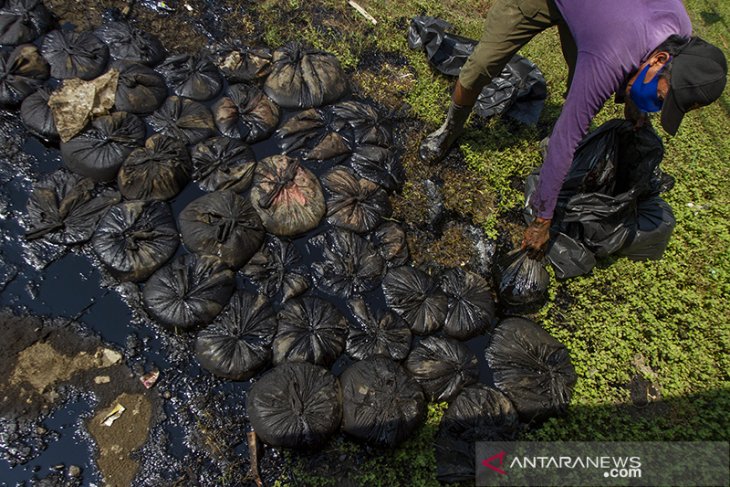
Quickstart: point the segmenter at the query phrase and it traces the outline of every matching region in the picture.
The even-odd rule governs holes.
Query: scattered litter
[[[154,369],[140,377],[141,382],[146,389],[149,389],[153,387],[157,381],[160,375],[160,370]]]
[[[102,384],[106,384],[111,382],[111,378],[108,376],[97,376],[95,377],[94,378],[94,383],[99,385]]]
[[[114,422],[121,417],[124,412],[126,408],[120,404],[116,404],[112,410],[102,419],[102,423],[104,426],[111,427]]]
[[[361,6],[353,0],[348,0],[348,4],[351,6],[366,19],[374,25],[377,25],[377,20],[370,14]]]
[[[106,367],[120,363],[123,357],[122,354],[116,351],[111,349],[106,348],[102,350],[102,365]]]

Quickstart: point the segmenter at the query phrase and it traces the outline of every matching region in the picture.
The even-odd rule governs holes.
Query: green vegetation
[[[718,103],[687,115],[678,136],[670,139],[659,129],[667,146],[663,169],[677,179],[676,187],[664,196],[674,209],[678,224],[664,259],[657,262],[633,262],[623,259],[607,262],[589,276],[552,284],[550,301],[535,317],[548,331],[569,347],[579,377],[568,416],[551,420],[527,434],[525,438],[545,440],[678,440],[727,439],[730,428],[730,229],[728,224],[730,155],[730,89]],[[482,17],[492,2],[481,0],[449,0],[359,1],[379,21],[375,28],[344,2],[322,1],[316,8],[300,1],[278,2],[267,0],[259,8],[259,20],[266,24],[266,40],[274,44],[296,38],[337,54],[354,79],[356,92],[394,109],[403,101],[406,115],[420,122],[405,129],[407,184],[395,203],[397,217],[407,218],[425,205],[420,181],[437,173],[443,180],[447,208],[482,225],[490,236],[505,235],[517,242],[521,229],[514,216],[522,205],[521,182],[540,162],[539,145],[559,114],[567,71],[560,53],[557,32],[547,31],[536,38],[521,53],[538,63],[547,78],[550,96],[538,126],[526,128],[505,120],[491,120],[485,128],[473,124],[460,141],[464,168],[425,168],[416,160],[417,141],[442,122],[452,82],[430,69],[422,52],[408,50],[405,37],[409,18],[424,13],[442,17],[453,23],[461,35],[479,37]],[[431,444],[443,407],[431,407],[428,424],[415,437],[393,453],[370,456],[354,468],[351,480],[363,485],[434,485],[435,467]],[[710,0],[686,0],[697,33],[730,53],[730,3]],[[292,461],[294,471],[309,484],[331,485],[332,477],[318,476],[317,468]],[[622,116],[623,108],[609,101],[594,122],[594,128],[609,119]]]

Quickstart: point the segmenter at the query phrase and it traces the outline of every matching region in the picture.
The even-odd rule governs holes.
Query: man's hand
[[[544,248],[550,237],[549,231],[551,224],[551,219],[536,218],[528,227],[525,232],[521,247],[523,249],[528,249],[530,257],[535,258],[541,257],[544,252]]]
[[[625,100],[624,115],[627,120],[631,121],[634,125],[634,130],[637,131],[647,124],[648,120],[647,114],[641,111],[633,102],[628,95]]]

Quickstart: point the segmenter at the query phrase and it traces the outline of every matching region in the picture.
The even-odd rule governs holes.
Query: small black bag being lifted
[[[109,48],[91,32],[77,32],[61,30],[54,30],[46,35],[41,45],[41,52],[50,65],[50,74],[55,78],[62,79],[79,78],[83,80],[90,80],[97,77],[103,73],[109,60]]]
[[[483,384],[475,384],[464,389],[449,406],[441,421],[435,444],[435,451],[437,466],[437,479],[442,482],[463,482],[473,481],[475,477],[475,443],[481,441],[509,441],[514,439],[518,426],[518,415],[512,403],[504,394]]]
[[[257,435],[265,442],[273,446],[292,448],[316,447],[322,445],[338,431],[342,416],[342,403],[340,383],[326,368],[306,363],[286,363],[276,367],[255,382],[248,393],[246,407],[252,427]]]
[[[166,202],[154,201],[126,201],[111,207],[99,224],[92,241],[94,251],[113,276],[122,281],[142,282],[168,261],[176,252],[180,240],[170,206]]]
[[[493,78],[490,84],[483,89],[478,98],[474,110],[478,115],[486,118],[496,115],[506,114],[519,121],[528,124],[535,124],[539,119],[547,94],[546,83],[542,74],[535,64],[516,54],[499,75]],[[453,29],[452,25],[440,19],[426,16],[412,18],[408,34],[409,48],[425,50],[429,61],[440,72],[449,76],[458,76],[461,69],[476,45],[477,41],[449,33]]]
[[[465,387],[478,381],[479,374],[477,357],[466,345],[453,339],[433,336],[429,336],[422,339],[411,351],[403,365],[410,374],[421,386],[431,402],[449,402]]]
[[[357,362],[348,367],[340,377],[343,397],[343,420],[342,429],[347,433],[374,445],[389,448],[394,447],[409,437],[414,430],[424,422],[426,415],[426,399],[420,386],[398,363],[383,357],[378,357]]]
[[[0,3],[0,44],[5,45],[16,45],[33,41],[49,29],[53,21],[52,16],[46,8],[41,0],[6,0]]]
[[[61,143],[60,148],[65,165],[74,172],[93,179],[99,182],[114,181],[121,166],[134,149],[142,146],[145,140],[146,128],[144,122],[134,114],[123,112],[114,113],[94,119],[89,128],[67,142]]]
[[[522,419],[527,422],[542,419],[565,411],[570,401],[571,392],[577,378],[567,348],[535,323],[523,318],[509,318],[504,320],[497,326],[490,344],[485,353],[488,364],[494,370],[494,384],[511,399]]]
[[[542,260],[534,259],[530,257],[527,250],[515,249],[500,260],[497,266],[498,294],[501,301],[508,306],[519,307],[527,307],[543,303],[546,298],[550,280],[549,275]]]
[[[229,303],[213,323],[199,332],[195,344],[196,358],[201,365],[216,376],[238,381],[249,379],[270,362],[271,356],[271,345],[277,330],[276,315],[265,297],[240,290],[234,295]]]
[[[172,262],[156,271],[144,285],[143,296],[144,307],[156,321],[169,330],[179,329],[185,331],[189,331],[213,321],[230,299],[235,287],[235,275],[224,263],[214,256],[197,256],[193,254],[185,254],[177,257]]]

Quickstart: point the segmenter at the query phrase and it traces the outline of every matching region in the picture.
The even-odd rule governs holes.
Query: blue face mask
[[[644,112],[657,112],[661,110],[663,103],[658,97],[657,90],[661,72],[664,68],[664,65],[649,83],[644,83],[650,65],[647,64],[632,85],[630,92],[630,97],[637,107]]]

